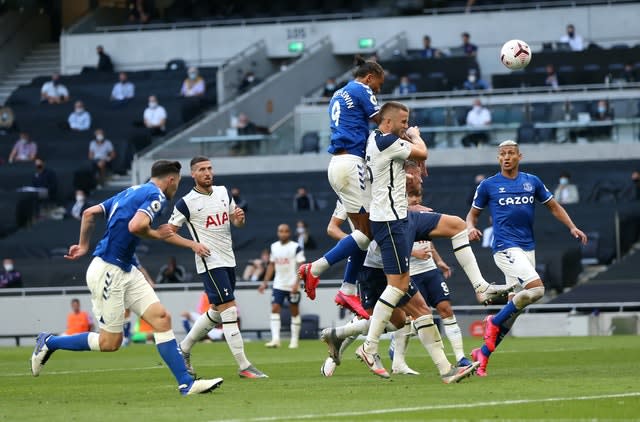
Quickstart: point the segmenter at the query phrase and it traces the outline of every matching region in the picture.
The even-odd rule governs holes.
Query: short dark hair
[[[78,298],[73,298],[71,301],[71,303],[78,303],[79,305],[80,301]]]
[[[190,162],[190,167],[193,168],[193,166],[201,162],[210,161],[210,158],[209,158],[205,156],[196,156],[192,158]]]
[[[381,65],[376,62],[372,61],[365,61],[363,57],[359,55],[355,56],[356,64],[356,68],[353,73],[354,78],[360,78],[364,77],[369,74],[372,74],[379,77],[384,77],[384,70]]]
[[[391,110],[397,111],[398,110],[402,110],[408,112],[409,112],[409,108],[404,104],[396,101],[389,101],[384,104],[381,108],[379,113],[382,118],[384,118],[387,113]]]
[[[464,32],[461,34],[463,37],[470,38],[470,34],[467,32]]]
[[[151,178],[158,178],[166,176],[170,174],[180,174],[181,165],[178,161],[160,160],[155,162],[152,166],[151,173]]]

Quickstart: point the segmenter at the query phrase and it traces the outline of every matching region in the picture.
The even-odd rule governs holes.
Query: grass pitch
[[[179,395],[172,377],[152,345],[133,345],[116,353],[74,352],[57,351],[37,378],[31,377],[28,361],[32,348],[0,348],[0,421],[137,421],[290,420],[384,420],[573,419],[605,420],[617,419],[638,420],[640,416],[640,336],[615,336],[610,337],[536,338],[508,338],[491,358],[488,378],[473,377],[455,385],[442,384],[430,360],[416,339],[412,339],[407,360],[411,367],[421,372],[421,376],[394,376],[388,381],[375,377],[354,356],[355,346],[351,347],[332,378],[321,377],[319,369],[326,355],[324,344],[319,341],[302,341],[299,349],[265,349],[261,342],[246,343],[247,356],[256,366],[271,376],[269,380],[247,380],[238,378],[236,366],[225,343],[199,344],[194,348],[192,362],[202,377],[224,377],[224,385],[212,394],[184,397]],[[466,351],[479,344],[479,339],[465,339]],[[384,355],[383,362],[390,369],[389,360]],[[381,349],[386,351],[388,343],[382,342]]]

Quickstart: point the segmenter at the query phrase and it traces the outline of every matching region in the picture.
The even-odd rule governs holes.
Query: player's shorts
[[[296,305],[300,303],[301,296],[300,292],[292,293],[293,292],[277,289],[272,289],[271,304],[278,304],[281,306],[283,306],[285,299],[292,305]]]
[[[409,239],[409,223],[407,217],[406,219],[384,222],[371,222],[371,226],[374,238],[380,249],[382,257],[384,270],[384,274],[402,274],[409,271],[409,260],[411,253],[413,242],[413,238]]]
[[[113,333],[119,333],[123,332],[125,309],[129,309],[141,317],[149,306],[159,301],[158,297],[143,275],[136,267],[132,267],[131,272],[126,272],[117,266],[104,261],[99,257],[94,257],[89,266],[86,273],[87,285],[91,293],[91,298],[94,316],[99,325],[100,329]]]
[[[408,215],[409,225],[409,229],[408,233],[415,233],[415,238],[411,242],[415,241],[430,240],[430,234],[437,226],[442,216],[440,213],[428,212],[409,212]]]
[[[219,305],[235,300],[234,294],[236,281],[235,270],[233,267],[218,267],[199,274],[199,276],[203,282],[205,291],[208,297],[210,304]]]
[[[386,276],[383,269],[363,266],[358,276],[358,285],[361,302],[364,309],[373,309],[376,303],[387,286]],[[413,282],[410,281],[408,290],[400,301],[398,302],[397,307],[405,305],[418,290]]]
[[[435,269],[411,276],[411,280],[416,286],[429,306],[435,308],[441,301],[451,301],[450,292],[447,284],[441,270]]]
[[[371,196],[371,190],[370,181],[367,173],[364,159],[354,155],[349,154],[333,155],[328,167],[328,179],[330,184],[342,203],[347,213],[368,213],[370,208]]]
[[[494,260],[499,269],[504,273],[507,285],[519,285],[524,288],[528,283],[541,278],[535,269],[535,250],[527,251],[514,247],[494,253]]]

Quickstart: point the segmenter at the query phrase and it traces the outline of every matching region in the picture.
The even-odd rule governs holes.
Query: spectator
[[[205,93],[205,82],[203,78],[199,75],[196,67],[189,67],[187,74],[187,78],[183,82],[180,93],[181,96],[186,97],[202,97]]]
[[[231,187],[231,194],[234,201],[237,207],[241,208],[245,213],[248,211],[248,203],[245,199],[240,196],[240,192],[239,188],[235,187]]]
[[[67,215],[80,221],[82,218],[82,213],[93,204],[88,201],[86,192],[78,188],[75,193],[75,202],[67,208]]]
[[[148,106],[143,113],[144,124],[150,131],[152,136],[161,135],[165,134],[167,115],[166,110],[160,104],[159,106],[157,98],[154,94],[148,97]]]
[[[253,135],[258,133],[258,128],[254,123],[250,121],[246,113],[240,112],[237,118],[237,122],[235,127],[237,130],[238,135]]]
[[[482,128],[491,125],[491,114],[488,108],[482,106],[480,99],[475,99],[472,108],[468,113],[466,119],[466,125],[475,128]],[[466,147],[473,146],[471,145],[477,146],[481,144],[486,144],[488,141],[488,134],[486,130],[479,131],[470,133],[462,139],[462,144]]]
[[[579,193],[576,185],[570,182],[570,173],[566,172],[562,172],[559,179],[559,183],[555,190],[554,195],[555,199],[561,204],[574,204],[579,202]]]
[[[163,265],[160,269],[155,281],[157,283],[180,283],[185,281],[186,271],[184,267],[180,265],[177,265],[175,256],[171,256],[167,264]]]
[[[151,18],[151,13],[153,9],[153,0],[127,0],[128,6],[129,14],[128,18],[130,23],[148,23]]]
[[[547,64],[545,70],[546,68],[546,75],[545,79],[544,84],[549,87],[554,91],[558,90],[559,86],[559,79],[555,69],[554,65],[551,64]]]
[[[484,174],[477,174],[474,179],[474,184],[473,188],[469,193],[467,196],[466,201],[467,205],[470,206],[472,205],[473,199],[475,195],[476,190],[479,185],[486,177]]]
[[[254,73],[255,72],[249,71],[243,77],[238,89],[239,89],[239,93],[241,94],[247,91],[251,88],[259,83],[259,81],[256,77]]]
[[[11,107],[7,106],[2,106],[4,107],[0,107],[0,135],[4,135],[16,128],[16,122],[15,115]]]
[[[633,82],[637,82],[640,78],[639,78],[637,73],[634,69],[632,63],[628,62],[624,64],[624,67],[620,78],[629,83]]]
[[[631,175],[630,182],[628,186],[623,193],[625,198],[631,201],[640,201],[640,170],[634,170]]]
[[[408,76],[404,75],[400,77],[400,84],[394,89],[393,94],[396,95],[405,95],[417,92],[416,85],[411,82]]]
[[[421,52],[421,57],[430,59],[433,58],[439,58],[443,55],[442,54],[440,50],[432,47],[431,45],[431,41],[430,36],[426,35],[423,38],[423,48]]]
[[[24,132],[20,132],[20,137],[14,146],[8,158],[8,163],[19,162],[34,161],[37,155],[37,144],[33,141],[31,139],[28,133]]]
[[[105,138],[103,129],[96,129],[95,134],[95,139],[90,143],[88,156],[92,163],[92,167],[97,176],[97,183],[99,186],[104,184],[106,179],[107,171],[111,169],[112,160],[114,159],[116,154],[113,146],[110,140],[106,139]]]
[[[476,45],[471,43],[470,40],[470,35],[467,31],[461,34],[462,40],[462,46],[461,46],[463,50],[465,55],[471,57],[476,57],[478,49]]]
[[[70,129],[76,131],[85,131],[90,129],[91,125],[91,116],[89,112],[85,110],[84,105],[82,101],[76,101],[74,107],[74,112],[71,113],[68,118],[68,124]]]
[[[60,77],[58,73],[53,73],[51,80],[44,83],[41,89],[41,102],[47,102],[50,104],[60,104],[69,101],[69,92],[67,88],[60,81]]]
[[[40,158],[35,158],[35,165],[36,171],[33,177],[31,186],[35,188],[42,188],[44,198],[54,202],[57,198],[57,192],[58,186],[56,173],[52,170],[47,168],[44,159]]]
[[[591,114],[591,120],[594,122],[603,122],[612,121],[614,117],[613,110],[611,109],[607,100],[599,100],[596,108]],[[610,138],[612,133],[613,125],[607,125],[605,126],[598,126],[590,128],[590,134],[596,137],[605,137]]]
[[[294,197],[293,205],[294,211],[312,210],[316,209],[315,201],[311,193],[307,192],[306,188],[302,187],[299,187],[295,196]]]
[[[337,86],[335,78],[331,77],[326,80],[324,88],[323,87],[322,97],[327,99],[331,98],[337,89]]]
[[[462,87],[467,90],[485,90],[489,88],[487,82],[477,76],[477,70],[473,68],[468,70],[468,75]]]
[[[5,258],[3,261],[3,267],[0,273],[0,288],[18,288],[22,287],[22,276],[20,272],[16,270],[13,259],[9,258]]]
[[[81,310],[80,302],[79,299],[75,298],[71,300],[71,312],[67,316],[66,331],[61,335],[72,335],[92,331],[94,327],[93,321],[89,313]]]
[[[116,105],[123,105],[127,104],[130,100],[134,98],[135,94],[135,85],[129,81],[125,72],[120,72],[119,77],[119,81],[115,83],[112,90],[110,100]]]
[[[270,261],[270,253],[269,249],[263,249],[261,253],[260,258],[249,260],[247,265],[244,269],[242,279],[250,281],[263,281],[266,269]]]
[[[308,227],[305,221],[299,219],[296,224],[297,244],[304,250],[308,250],[315,249],[317,246],[315,240],[311,236],[308,231]]]
[[[114,70],[113,64],[111,59],[109,55],[105,53],[103,48],[100,44],[95,48],[99,58],[98,63],[97,70],[103,72],[113,72]]]
[[[575,32],[575,28],[573,24],[568,24],[566,30],[567,34],[562,36],[560,39],[561,42],[568,43],[572,51],[581,51],[584,49],[584,45],[583,38]]]

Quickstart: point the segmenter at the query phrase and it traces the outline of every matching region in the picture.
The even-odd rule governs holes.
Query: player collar
[[[213,192],[213,188],[210,192],[203,192],[199,190],[194,186],[192,189],[194,191],[199,194],[204,195],[211,196]]]

